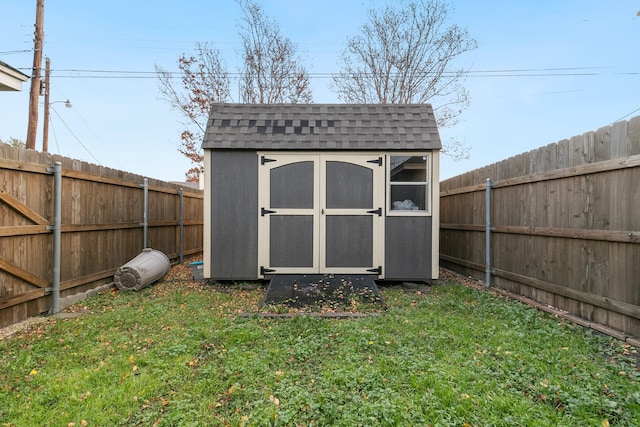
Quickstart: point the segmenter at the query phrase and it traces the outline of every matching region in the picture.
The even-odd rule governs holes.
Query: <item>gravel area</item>
[[[52,318],[37,316],[39,317],[34,317],[28,318],[22,321],[0,328],[0,341],[1,341],[19,332],[26,330],[35,325],[41,324],[47,322]]]

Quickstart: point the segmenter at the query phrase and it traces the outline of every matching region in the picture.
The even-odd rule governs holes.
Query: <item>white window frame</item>
[[[432,199],[433,191],[433,157],[431,152],[396,152],[386,155],[386,216],[432,216]],[[391,182],[391,157],[424,157],[426,164],[426,181],[416,182]],[[396,185],[412,185],[425,187],[425,210],[396,210],[392,209],[393,203],[391,199],[391,188]]]

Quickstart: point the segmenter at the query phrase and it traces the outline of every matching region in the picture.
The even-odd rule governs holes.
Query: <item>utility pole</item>
[[[36,16],[34,46],[34,56],[32,72],[30,96],[28,125],[26,143],[26,148],[31,149],[36,149],[36,141],[38,118],[38,100],[41,80],[40,76],[41,72],[44,32],[44,0],[37,0],[36,11]]]
[[[45,91],[44,96],[44,117],[42,150],[42,152],[48,152],[48,136],[50,101],[50,59],[46,56],[45,63],[45,78],[44,87]]]

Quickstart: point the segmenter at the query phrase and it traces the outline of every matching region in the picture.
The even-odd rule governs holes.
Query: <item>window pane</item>
[[[427,182],[427,156],[390,156],[390,182]]]
[[[390,189],[391,193],[391,210],[426,210],[426,185],[391,185]]]

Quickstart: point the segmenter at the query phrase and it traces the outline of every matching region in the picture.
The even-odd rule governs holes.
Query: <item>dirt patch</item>
[[[32,317],[16,323],[0,328],[0,341],[1,341],[19,332],[24,331],[36,325],[48,322],[51,318],[39,316],[37,317]]]
[[[78,317],[83,314],[86,310],[82,307],[78,305],[74,305],[52,316],[41,316],[31,317],[19,322],[0,328],[0,341],[10,337],[18,333],[28,331],[42,324],[49,323],[55,323],[56,319],[62,319]]]

